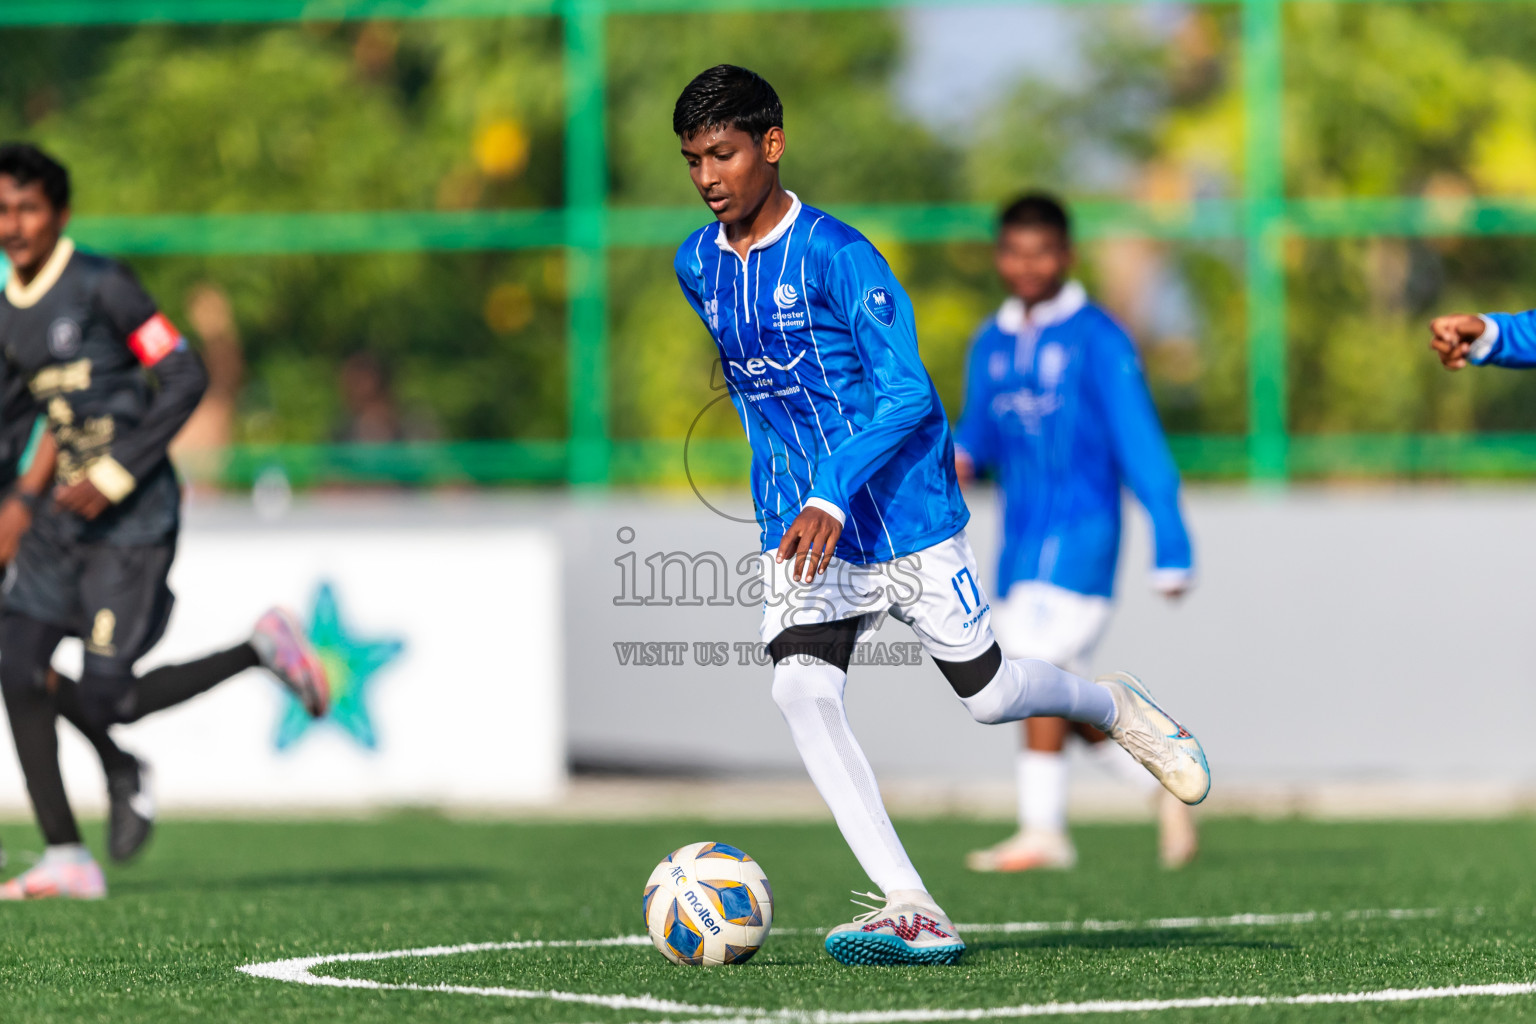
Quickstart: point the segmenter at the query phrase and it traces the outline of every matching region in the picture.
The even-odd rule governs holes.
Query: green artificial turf
[[[1150,826],[1079,827],[1080,866],[1073,872],[993,877],[965,873],[959,862],[967,849],[1000,838],[1001,826],[938,821],[908,822],[901,829],[931,888],[958,922],[1074,922],[1072,928],[971,934],[966,958],[954,968],[847,968],[828,959],[812,931],[851,918],[848,890],[868,887],[831,825],[659,822],[639,824],[470,823],[402,815],[363,823],[166,823],[141,863],[108,872],[113,895],[105,903],[0,905],[0,1021],[61,1022],[522,1021],[568,1024],[721,1019],[683,1009],[649,1012],[568,1001],[448,993],[312,987],[246,976],[237,965],[292,957],[525,939],[587,939],[639,933],[641,886],[656,860],[688,841],[721,840],[744,848],[765,866],[775,890],[775,932],[750,964],[715,969],[674,967],[648,946],[562,947],[331,964],[317,973],[384,982],[640,996],[741,1010],[886,1011],[1033,1006],[1049,1003],[1343,992],[1536,980],[1536,822],[1336,824],[1215,820],[1205,823],[1200,861],[1178,874],[1156,868]],[[1536,995],[1341,1005],[1275,1005],[1168,1010],[1065,1018],[1095,1021],[1536,1021]],[[1082,926],[1082,922],[1312,911],[1316,920],[1283,924]],[[17,823],[0,829],[13,856],[37,845],[35,830]],[[1431,917],[1348,916],[1352,910],[1433,910]]]

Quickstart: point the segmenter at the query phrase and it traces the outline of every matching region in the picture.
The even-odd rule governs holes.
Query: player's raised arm
[[[852,496],[896,453],[932,410],[935,399],[927,372],[919,356],[911,303],[882,257],[866,240],[847,245],[831,259],[824,285],[835,307],[847,324],[876,395],[876,411],[867,427],[834,445],[830,453],[819,460],[809,499],[824,501],[846,515]]]
[[[900,448],[930,413],[935,400],[930,380],[919,357],[911,304],[884,260],[869,242],[861,240],[847,245],[831,259],[824,284],[833,308],[847,325],[876,397],[875,413],[866,428],[837,442],[819,462],[803,510],[785,533],[778,550],[779,561],[795,558],[793,579],[806,580],[826,570],[846,520],[852,497]]]
[[[81,482],[61,488],[56,498],[61,505],[89,519],[98,516],[111,504],[121,503],[136,488],[138,483],[166,457],[168,446],[195,409],[209,384],[206,369],[198,356],[126,268],[117,267],[102,281],[99,297],[104,312],[125,337],[127,345],[139,362],[154,373],[159,385],[137,426],[114,439],[109,452],[92,463]]]
[[[1091,385],[1109,429],[1120,476],[1149,514],[1154,537],[1153,587],[1171,597],[1187,591],[1193,580],[1192,547],[1180,506],[1180,478],[1143,375],[1135,348],[1129,337],[1117,327],[1102,334],[1090,348]]]
[[[1458,370],[1470,365],[1494,365],[1513,368],[1525,368],[1536,366],[1536,309],[1519,313],[1455,314],[1438,317],[1431,321],[1431,346],[1447,369]]]

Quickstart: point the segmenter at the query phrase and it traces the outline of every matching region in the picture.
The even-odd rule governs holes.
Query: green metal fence
[[[243,446],[221,470],[230,482],[248,482],[266,466],[280,465],[299,483],[327,480],[396,480],[412,482],[559,482],[592,485],[647,479],[681,459],[680,440],[615,441],[610,432],[607,255],[613,248],[672,245],[700,222],[699,207],[610,207],[606,193],[605,40],[607,15],[690,11],[839,10],[893,6],[889,0],[107,0],[3,0],[0,26],[263,22],[322,20],[559,16],[564,23],[565,207],[551,210],[78,217],[73,232],[86,243],[121,254],[256,253],[564,249],[567,271],[569,437],[562,441],[508,441],[359,447],[315,445]],[[1180,464],[1190,474],[1281,481],[1292,475],[1512,473],[1536,470],[1536,435],[1289,435],[1286,414],[1286,279],[1281,257],[1287,238],[1536,234],[1536,202],[1402,199],[1309,199],[1285,195],[1282,156],[1282,3],[1311,0],[1240,0],[1245,137],[1243,198],[1172,204],[1097,202],[1075,204],[1083,238],[1140,237],[1166,240],[1242,239],[1246,244],[1248,427],[1246,436],[1200,435],[1171,439]],[[994,211],[980,204],[882,204],[832,209],[834,213],[881,237],[918,243],[987,241]],[[713,465],[740,464],[739,445],[713,441],[700,456]],[[977,0],[924,0],[932,6]]]

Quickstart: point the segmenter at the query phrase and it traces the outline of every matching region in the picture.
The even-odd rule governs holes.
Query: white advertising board
[[[552,801],[565,782],[560,562],[557,538],[540,530],[485,526],[330,529],[251,526],[184,531],[171,579],[178,600],[166,639],[139,664],[140,671],[222,649],[247,636],[256,618],[272,603],[289,606],[310,630],[331,670],[335,691],[331,716],[311,723],[266,672],[249,671],[184,704],[115,731],[121,744],[152,762],[160,806],[186,810],[325,810],[393,806],[492,807]],[[77,809],[89,812],[104,806],[102,775],[94,754],[66,723],[59,723],[66,779]],[[28,812],[21,776],[8,740],[0,745],[0,812]],[[79,668],[79,643],[69,640],[54,661],[63,669]]]

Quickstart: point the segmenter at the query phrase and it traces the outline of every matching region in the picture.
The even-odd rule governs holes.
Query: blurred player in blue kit
[[[1001,485],[1003,533],[992,625],[1004,654],[1011,658],[1037,658],[1083,675],[1109,622],[1120,543],[1123,488],[1129,488],[1149,514],[1154,541],[1153,589],[1175,601],[1192,586],[1192,550],[1179,503],[1179,480],[1131,339],[1070,276],[1074,256],[1068,211],[1052,196],[1038,193],[1020,197],[1001,213],[995,257],[997,270],[1010,295],[975,337],[969,356],[965,405],[956,433],[956,469],[962,482],[987,472]],[[1067,774],[1064,741],[1075,731],[1120,775],[1127,766],[1136,782],[1152,781],[1096,728],[1056,717],[1027,718],[1018,762],[1019,832],[993,847],[972,852],[966,862],[973,870],[1006,872],[1074,866],[1077,854],[1066,830]],[[1159,850],[1165,866],[1180,867],[1196,853],[1197,838],[1187,805],[1163,791]]]
[[[1195,804],[1209,792],[1209,772],[1199,742],[1161,709],[1134,677],[1119,672],[1091,682],[1042,660],[1006,659],[993,637],[989,602],[964,530],[970,516],[959,491],[949,421],[919,356],[911,303],[880,253],[859,233],[783,189],[778,170],[786,145],[781,102],[769,83],[745,68],[719,64],[690,81],[675,105],[673,123],[692,181],[717,221],[691,234],[678,250],[674,267],[684,295],[715,341],[724,377],[752,450],[751,489],[761,529],[763,608],[761,635],[775,664],[772,692],[803,761],[853,853],[877,888],[870,911],[828,933],[825,949],[841,962],[861,964],[954,963],[965,945],[909,859],[885,812],[873,772],[848,724],[843,695],[855,642],[870,635],[887,614],[913,628],[968,712],[980,723],[1002,723],[1045,715],[1083,722],[1109,734],[1177,796]],[[920,722],[906,742],[925,743]]]
[[[180,529],[180,485],[165,449],[197,405],[207,382],[202,362],[125,265],[77,250],[64,232],[70,214],[70,181],[65,167],[30,144],[0,145],[0,244],[11,266],[0,300],[0,434],[12,484],[0,502],[0,556],[10,562],[0,612],[0,685],[16,751],[46,849],[38,864],[0,887],[0,900],[103,897],[105,878],[82,840],[59,771],[56,719],[62,715],[84,733],[101,756],[112,798],[108,845],[114,859],[127,859],[146,841],[154,818],[143,764],[113,744],[107,730],[188,700],[248,668],[265,667],[315,715],[324,714],[329,690],[323,666],[296,621],[278,608],[261,617],[249,639],[199,659],[138,674],[134,666],[163,636],[174,602],[167,582]],[[67,635],[82,639],[84,670],[77,681],[52,670],[53,652]],[[44,424],[32,468],[17,476],[20,442],[40,418]]]

